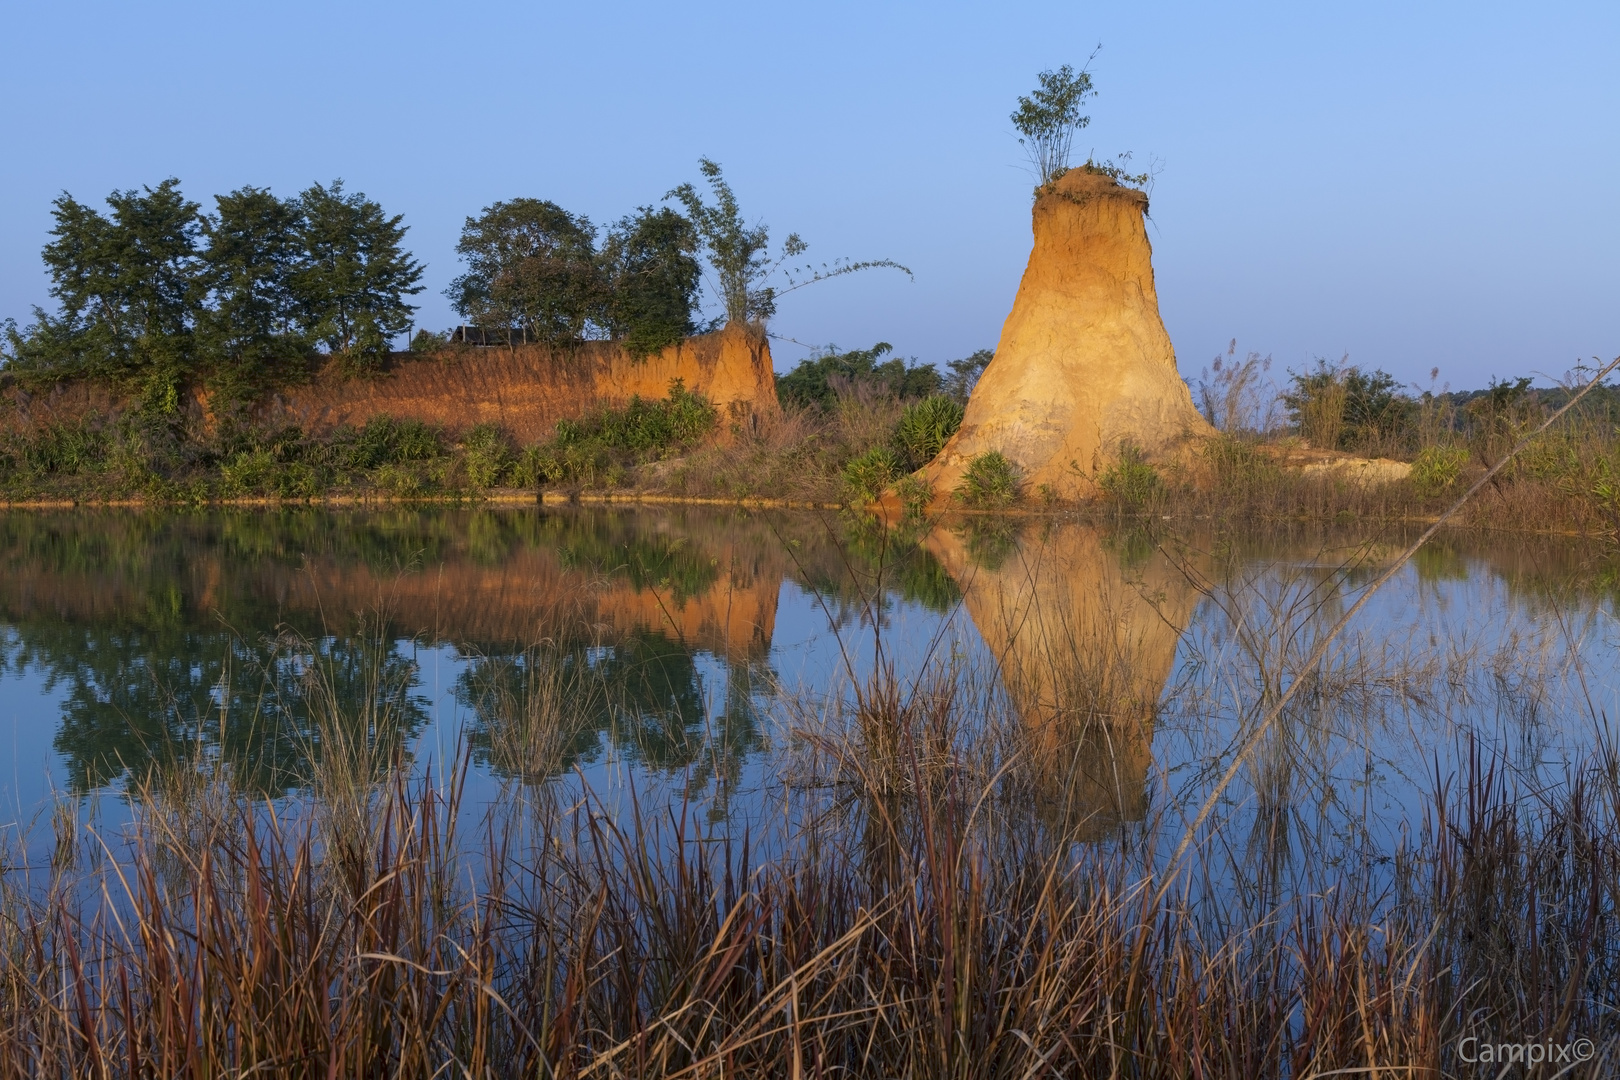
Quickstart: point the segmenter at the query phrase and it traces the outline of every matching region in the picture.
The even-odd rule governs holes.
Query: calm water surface
[[[1090,821],[1097,837],[1181,827],[1267,696],[1296,675],[1298,660],[1407,539],[1395,533],[1179,533],[1044,522],[945,524],[898,538],[831,516],[672,509],[531,509],[158,513],[97,511],[0,513],[0,820],[25,828],[61,797],[116,818],[131,788],[156,767],[197,753],[226,763],[238,784],[273,799],[299,791],[320,748],[309,671],[319,671],[341,711],[425,770],[468,748],[475,796],[514,782],[580,784],[699,805],[717,830],[768,812],[775,779],[793,774],[802,729],[869,676],[879,655],[905,684],[931,673],[963,685],[963,745],[982,716],[1010,717],[1061,795],[1053,812]],[[1528,776],[1555,779],[1603,738],[1617,709],[1616,561],[1595,543],[1452,538],[1422,553],[1363,613],[1222,802],[1233,821],[1283,826],[1295,851],[1391,848],[1420,812],[1421,797],[1481,746]],[[543,781],[509,761],[485,708],[493,689],[518,684],[535,644],[603,689],[550,765],[561,780]]]

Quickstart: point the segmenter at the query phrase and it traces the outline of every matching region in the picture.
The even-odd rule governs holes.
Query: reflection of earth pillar
[[[1091,833],[1144,817],[1154,711],[1174,664],[1179,637],[1200,596],[1182,572],[1149,541],[1081,525],[1069,525],[998,541],[981,522],[971,521],[955,530],[935,529],[926,545],[958,582],[977,630],[999,663],[1004,686],[1019,720],[1032,795],[1043,811]]]

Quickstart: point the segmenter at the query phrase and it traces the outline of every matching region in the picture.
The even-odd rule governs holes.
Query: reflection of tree
[[[379,740],[406,742],[426,721],[426,701],[398,690],[414,681],[416,663],[388,642],[367,636],[333,637],[295,648],[284,642],[251,643],[223,629],[57,626],[20,632],[9,664],[43,669],[49,689],[66,688],[54,747],[64,760],[72,789],[82,791],[109,784],[123,776],[143,778],[180,755],[201,751],[224,762],[240,789],[269,794],[281,794],[307,774],[310,752],[319,753],[304,677],[312,661],[321,663],[332,689],[337,715],[357,718],[368,714],[368,699],[391,694],[386,714],[398,719],[399,731],[376,733]]]
[[[884,627],[895,602],[915,603],[934,613],[947,613],[959,603],[962,595],[950,573],[922,543],[928,531],[926,524],[909,522],[897,529],[870,514],[843,514],[835,523],[806,538],[795,537],[787,542],[795,548],[798,581],[818,596],[832,622],[840,628],[866,623],[876,617]]]
[[[568,646],[611,693],[595,706],[586,730],[563,753],[570,762],[606,736],[646,765],[718,780],[759,742],[754,684],[767,659],[777,597],[787,559],[775,519],[728,513],[569,512],[398,508],[379,512],[292,508],[272,511],[225,511],[203,515],[112,511],[0,515],[0,553],[9,571],[0,581],[0,669],[30,665],[64,701],[55,744],[77,789],[99,786],[197,752],[227,759],[230,772],[250,790],[277,792],[309,775],[308,753],[319,751],[304,680],[314,649],[333,683],[338,716],[360,717],[368,696],[409,681],[415,670],[406,654],[394,655],[378,670],[374,652],[421,632],[493,658],[512,657],[525,639],[566,637],[558,623],[578,624],[580,644]],[[712,657],[725,678],[724,701],[705,702],[700,657]],[[414,698],[396,711],[402,738],[421,726],[427,705]],[[393,625],[357,610],[394,615]],[[317,644],[295,648],[299,633]]]
[[[551,773],[591,760],[604,743],[641,765],[670,772],[693,768],[693,783],[708,783],[718,762],[736,764],[757,746],[760,739],[755,666],[739,661],[728,666],[722,708],[712,719],[708,716],[696,655],[682,644],[654,631],[637,631],[607,646],[581,641],[474,658],[458,678],[456,696],[475,713],[470,740],[478,758],[499,774],[521,776],[533,760],[528,754],[542,740]],[[511,726],[553,724],[554,730],[512,732]]]
[[[669,589],[677,603],[705,594],[715,583],[720,573],[716,561],[684,536],[636,529],[638,522],[626,516],[591,515],[548,518],[551,539],[564,566],[601,577],[625,579],[637,591],[653,588]]]

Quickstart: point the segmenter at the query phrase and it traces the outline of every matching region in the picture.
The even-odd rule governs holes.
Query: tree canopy
[[[1010,117],[1037,172],[1039,185],[1044,186],[1063,174],[1068,168],[1073,134],[1089,124],[1090,117],[1080,113],[1084,102],[1096,93],[1089,70],[1076,71],[1066,63],[1056,70],[1041,71],[1037,76],[1038,86],[1030,95],[1018,97],[1018,107]]]
[[[777,377],[777,393],[785,405],[829,408],[835,403],[839,391],[865,383],[902,400],[921,399],[940,392],[943,382],[933,364],[908,363],[899,357],[883,360],[894,349],[888,342],[878,342],[869,349],[840,352],[834,346],[801,362],[788,373]]]
[[[467,218],[457,250],[468,266],[446,292],[458,313],[487,333],[506,334],[508,341],[532,341],[559,345],[602,336],[620,340],[640,356],[677,342],[693,330],[702,270],[694,256],[698,242],[692,223],[672,209],[643,207],[634,215],[625,217],[609,230],[599,251],[596,246],[597,229],[586,216],[572,214],[551,201],[521,198],[487,206],[479,217]]]
[[[887,259],[854,262],[843,258],[819,265],[791,268],[786,264],[808,250],[808,244],[796,233],[790,233],[774,259],[769,252],[769,228],[761,222],[751,226],[744,220],[738,201],[719,164],[703,157],[698,165],[715,201],[708,203],[692,183],[681,184],[665,196],[683,204],[715,275],[726,324],[765,324],[775,313],[780,296],[816,282],[872,268],[891,268],[913,276],[907,267]],[[779,286],[772,281],[780,271],[786,284]]]
[[[293,375],[318,347],[358,368],[374,366],[386,354],[390,338],[408,328],[423,268],[403,249],[404,225],[362,194],[345,194],[341,181],[312,187],[294,199],[280,199],[264,188],[246,187],[216,197],[212,215],[184,197],[176,178],[152,187],[110,193],[105,213],[64,193],[53,204],[54,228],[42,254],[58,309],[54,314],[37,307],[28,329],[7,328],[7,361],[18,372],[46,378],[92,377],[138,386],[159,410],[173,410],[181,385],[192,380],[231,396],[249,395]]]

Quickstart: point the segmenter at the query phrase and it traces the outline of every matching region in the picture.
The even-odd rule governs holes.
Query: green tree
[[[63,193],[53,204],[54,229],[42,255],[60,311],[55,317],[36,307],[34,324],[26,334],[12,335],[14,362],[19,369],[55,378],[85,376],[135,383],[143,387],[149,403],[170,411],[176,406],[178,385],[190,362],[200,263],[196,246],[201,226],[198,205],[185,199],[172,177],[153,188],[113,192],[106,200],[112,214],[105,215]]]
[[[778,394],[783,403],[803,407],[829,408],[835,403],[839,389],[863,382],[875,385],[901,401],[925,398],[940,391],[941,379],[932,364],[910,364],[898,357],[885,361],[880,359],[894,350],[888,342],[879,342],[869,349],[840,352],[834,346],[801,362],[790,372],[776,378]]]
[[[1291,388],[1280,396],[1294,426],[1312,445],[1327,449],[1355,449],[1384,453],[1409,436],[1416,405],[1410,396],[1400,392],[1394,377],[1378,369],[1370,373],[1343,362],[1333,364],[1318,358],[1315,369],[1300,373],[1290,372]]]
[[[960,404],[965,405],[972,391],[983,372],[993,358],[994,349],[979,349],[964,358],[947,362],[948,374],[944,376],[941,390]]]
[[[457,249],[469,268],[454,280],[446,293],[459,314],[481,328],[520,334],[525,340],[564,343],[581,340],[602,299],[603,288],[594,248],[596,229],[586,217],[575,216],[551,201],[523,198],[488,205],[477,218],[467,217]]]
[[[204,220],[203,283],[213,302],[199,311],[197,335],[203,375],[213,389],[231,403],[250,400],[269,386],[285,381],[306,361],[311,345],[301,323],[299,302],[291,284],[302,263],[299,233],[302,216],[298,200],[278,198],[266,189],[246,187],[216,198],[216,214]]]
[[[1039,85],[1029,96],[1019,96],[1017,109],[1011,115],[1011,119],[1038,175],[1038,185],[1044,187],[1068,170],[1073,134],[1089,124],[1090,117],[1080,112],[1085,100],[1096,94],[1088,69],[1075,72],[1071,65],[1066,64],[1055,71],[1041,71],[1037,77]]]
[[[692,183],[681,184],[664,197],[677,199],[685,208],[716,277],[718,294],[727,324],[764,324],[774,315],[779,297],[815,282],[877,267],[895,268],[912,277],[910,269],[889,259],[853,262],[841,259],[817,268],[806,266],[790,272],[785,264],[809,249],[798,233],[790,233],[776,257],[770,256],[768,227],[762,223],[750,227],[743,218],[737,198],[723,176],[720,164],[702,157],[699,170],[707,182],[715,202],[709,205]],[[770,280],[781,270],[787,285],[778,289]]]
[[[642,207],[634,217],[624,217],[607,236],[601,255],[607,297],[603,319],[612,337],[623,339],[632,355],[645,355],[676,343],[696,330],[693,319],[703,272],[695,254],[699,245],[696,230],[687,218],[668,208]]]
[[[355,370],[375,368],[388,353],[390,340],[409,329],[415,308],[404,299],[423,290],[419,283],[424,268],[401,246],[406,230],[401,215],[387,216],[379,204],[358,193],[346,194],[340,179],[328,187],[317,184],[299,195],[301,264],[290,283],[300,306],[303,325],[310,337]]]

